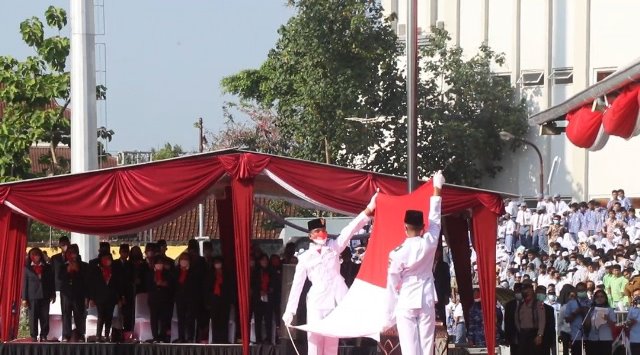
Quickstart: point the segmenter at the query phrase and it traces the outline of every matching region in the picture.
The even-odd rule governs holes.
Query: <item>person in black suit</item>
[[[110,244],[109,242],[100,242],[99,244],[98,257],[92,259],[88,262],[90,266],[95,267],[99,267],[100,265],[100,255],[109,254],[111,253]]]
[[[55,290],[60,292],[61,288],[60,278],[58,273],[60,266],[66,262],[65,255],[66,251],[70,244],[69,238],[65,234],[59,238],[58,242],[58,246],[61,251],[60,253],[54,255],[50,258],[49,263],[52,267],[55,275]],[[64,304],[61,304],[61,307],[64,307]],[[62,298],[60,302],[63,302]]]
[[[228,326],[232,289],[232,275],[223,269],[223,259],[219,256],[213,258],[213,265],[205,271],[203,291],[204,305],[207,312],[207,322],[211,321],[212,325],[212,343],[217,344],[223,344],[228,342]]]
[[[514,283],[513,289],[516,298],[507,302],[504,307],[505,337],[506,343],[510,348],[510,354],[519,354],[519,351],[517,339],[517,334],[515,322],[515,313],[517,309],[520,302],[522,302],[522,283]]]
[[[193,273],[199,275],[198,277],[202,283],[203,276],[207,268],[207,263],[206,258],[200,255],[200,247],[199,242],[195,239],[189,239],[187,247],[187,252],[190,257],[190,267]],[[204,304],[200,298],[200,308],[197,313],[196,322],[196,342],[208,342],[209,324],[208,315],[204,308]],[[204,242],[203,245],[203,249],[208,242]],[[208,245],[206,249],[209,249]]]
[[[42,251],[38,248],[32,248],[28,254],[28,259],[25,266],[22,295],[22,305],[28,308],[31,341],[46,341],[49,331],[49,311],[50,303],[55,303],[55,289],[54,272],[50,266],[44,262],[44,257]],[[38,339],[38,322],[40,326],[40,333]]]
[[[122,276],[122,284],[123,282],[122,290],[124,299],[122,305],[123,330],[126,334],[133,332],[134,318],[134,304],[135,300],[134,273],[133,263],[129,259],[129,255],[130,249],[128,244],[121,244],[119,247],[119,255],[120,257],[113,262],[113,267],[115,272]]]
[[[113,267],[113,260],[110,253],[103,254],[98,256],[99,262],[99,266],[93,268],[91,276],[90,299],[96,306],[98,312],[98,316],[96,332],[97,342],[109,341],[109,337],[113,318],[114,309],[117,304],[121,304],[123,299],[122,284],[122,277]],[[104,339],[101,335],[104,326]]]
[[[541,355],[551,355],[552,348],[555,343],[556,336],[555,329],[556,325],[555,312],[552,306],[544,304],[545,316],[545,326],[541,348]],[[537,286],[536,291],[536,297],[537,301],[543,303],[547,298],[547,290],[545,286]]]
[[[145,272],[146,280],[146,287],[148,294],[148,302],[150,313],[150,322],[151,330],[154,342],[162,342],[166,343],[170,342],[170,328],[173,311],[173,301],[172,294],[173,288],[172,271],[172,264],[168,264],[167,260],[159,255],[159,249],[154,245],[156,255],[150,261],[150,270]]]
[[[451,277],[449,264],[443,261],[442,254],[442,248],[439,243],[437,249],[436,249],[433,273],[434,277],[434,284],[437,296],[439,301],[435,304],[436,312],[436,319],[439,319],[441,322],[446,323],[446,317],[445,313],[446,305],[446,301],[450,299],[451,295]]]
[[[64,263],[57,265],[58,269],[57,273],[60,278],[60,290],[63,330],[62,334],[64,343],[72,340],[72,318],[76,328],[77,341],[83,341],[85,336],[86,318],[86,302],[88,295],[87,293],[90,287],[89,280],[89,265],[80,260],[79,249],[77,244],[72,244],[66,250]]]
[[[272,323],[274,312],[273,306],[274,288],[274,276],[269,264],[269,258],[265,253],[259,257],[251,282],[252,299],[254,300],[254,305],[255,331],[256,343],[271,343],[272,328]],[[267,334],[263,334],[262,330],[263,322]]]
[[[178,256],[178,266],[174,272],[173,280],[175,280],[175,302],[178,321],[178,339],[174,342],[183,343],[191,343],[195,341],[195,328],[196,317],[201,307],[202,294],[201,296],[202,281],[201,274],[196,273],[197,270],[190,268],[190,257],[188,253],[184,252]]]

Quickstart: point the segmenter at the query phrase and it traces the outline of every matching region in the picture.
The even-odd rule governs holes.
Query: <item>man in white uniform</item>
[[[441,190],[444,183],[444,178],[440,171],[433,175],[433,195],[430,202],[429,220],[428,231],[424,231],[425,226],[422,211],[407,210],[404,218],[406,237],[404,242],[389,254],[388,286],[397,293],[398,299],[395,311],[401,351],[403,355],[420,354],[434,354],[435,306],[437,298],[432,270],[434,262],[434,257],[440,237],[441,223]]]
[[[348,288],[340,272],[339,256],[348,245],[352,237],[368,223],[375,209],[376,194],[372,198],[366,209],[362,212],[343,229],[337,239],[327,239],[327,234],[325,221],[322,217],[308,222],[309,236],[312,242],[308,250],[298,256],[298,260],[286,308],[282,318],[286,326],[290,326],[297,309],[302,289],[307,278],[311,281],[312,285],[307,295],[307,322],[310,324],[326,317],[342,299],[346,293]],[[338,353],[338,338],[324,336],[316,333],[308,332],[308,355],[334,355]]]

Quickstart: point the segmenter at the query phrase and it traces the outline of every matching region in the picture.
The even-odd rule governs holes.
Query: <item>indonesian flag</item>
[[[404,219],[405,211],[410,209],[423,211],[424,216],[428,216],[430,197],[433,191],[431,182],[422,186],[410,194],[401,196],[392,196],[379,193],[376,202],[375,218],[372,231],[362,265],[357,277],[345,297],[327,317],[318,322],[294,327],[302,330],[321,334],[327,336],[343,338],[366,337],[379,341],[380,333],[392,326],[395,325],[394,312],[396,300],[395,293],[387,285],[387,270],[389,262],[389,253],[405,240]]]

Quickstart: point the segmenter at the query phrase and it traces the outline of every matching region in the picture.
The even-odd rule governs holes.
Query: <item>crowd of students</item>
[[[560,336],[563,353],[582,354],[583,345],[587,354],[611,353],[617,342],[620,332],[624,330],[632,354],[640,354],[640,240],[640,225],[631,202],[622,189],[616,189],[607,203],[596,201],[565,203],[560,196],[540,196],[532,209],[525,202],[506,199],[505,204],[507,213],[501,218],[498,234],[496,269],[496,281],[500,288],[510,289],[517,299],[505,305],[498,305],[499,319],[504,318],[504,322],[498,322],[497,338],[501,343],[511,346],[511,354],[556,354],[556,335]],[[448,308],[449,330],[459,344],[484,342],[484,332],[474,332],[483,318],[479,309],[466,312],[467,322],[460,301],[453,299]],[[547,320],[543,329],[526,319],[527,325],[518,324],[516,316],[521,310],[531,308],[531,302],[547,312],[547,318],[553,317],[553,321]]]

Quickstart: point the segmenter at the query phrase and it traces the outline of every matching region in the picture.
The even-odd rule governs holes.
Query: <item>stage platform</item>
[[[210,345],[188,344],[147,344],[143,343],[137,344],[85,343],[44,343],[11,342],[0,344],[0,355],[242,355],[242,345]],[[291,343],[278,345],[252,345],[250,355],[283,355],[296,354]],[[377,347],[340,346],[338,355],[372,355],[377,354]],[[300,354],[306,354],[306,344],[297,344]]]

